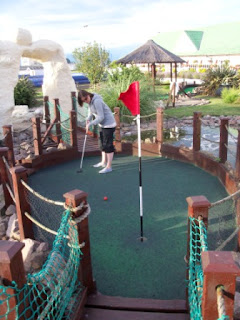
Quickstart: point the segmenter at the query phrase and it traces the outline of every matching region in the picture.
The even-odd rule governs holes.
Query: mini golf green
[[[78,174],[80,160],[76,160],[42,170],[30,176],[28,182],[30,186],[44,196],[53,200],[64,201],[63,194],[74,189],[79,189],[88,193],[88,201],[91,207],[89,222],[93,271],[98,290],[103,294],[115,296],[166,299],[184,299],[186,283],[185,279],[186,267],[184,260],[187,244],[187,206],[186,197],[200,195],[205,195],[211,203],[228,196],[226,191],[217,178],[192,165],[159,157],[143,157],[142,162],[143,208],[143,232],[147,240],[143,242],[138,240],[140,235],[138,158],[127,156],[115,156],[113,163],[113,172],[103,175],[98,173],[99,169],[91,167],[100,160],[95,157],[85,158],[83,162],[83,172]],[[235,228],[235,220],[225,210],[218,210],[218,216],[210,217],[209,230],[209,250],[216,249],[219,232],[219,219],[224,222],[221,226],[221,237],[224,241]],[[59,224],[62,208],[46,208],[38,203],[39,215],[35,218],[48,227],[57,230]],[[234,250],[235,240],[231,240],[226,249]],[[105,196],[109,200],[104,200]]]

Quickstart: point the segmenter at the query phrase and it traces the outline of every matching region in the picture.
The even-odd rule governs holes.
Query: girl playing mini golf
[[[81,107],[83,106],[83,103],[87,103],[89,105],[90,113],[86,121],[86,134],[88,131],[90,126],[95,125],[99,125],[99,141],[100,149],[102,153],[102,158],[100,162],[93,166],[97,168],[101,167],[104,168],[99,171],[99,173],[103,174],[112,172],[112,162],[114,154],[115,149],[113,143],[113,135],[116,127],[116,123],[112,112],[110,108],[106,104],[103,100],[101,96],[95,93],[91,93],[85,90],[80,90],[78,94],[78,102]]]

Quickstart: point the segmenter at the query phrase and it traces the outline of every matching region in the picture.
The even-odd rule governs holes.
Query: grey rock
[[[7,209],[5,213],[7,215],[5,216],[10,216],[14,214],[16,214],[16,206],[12,204],[7,208]]]
[[[18,226],[18,222],[16,214],[12,214],[14,215],[11,215],[8,223],[8,227],[6,233],[6,234],[9,238],[11,237],[13,232],[17,231],[19,229]]]
[[[44,242],[40,243],[36,250],[36,252],[43,252],[48,250],[49,248],[49,247],[48,243]]]
[[[147,144],[148,144],[152,143],[150,138],[146,138],[144,142]]]
[[[5,223],[1,222],[0,223],[0,238],[1,240],[3,236],[4,237],[6,234],[6,227]]]
[[[43,265],[46,260],[47,256],[46,252],[33,252],[31,256],[31,268],[35,271],[36,271],[41,269]]]
[[[57,150],[57,148],[55,147],[48,147],[46,150],[47,153],[52,152],[58,151]]]
[[[35,248],[39,245],[39,243],[31,239],[28,238],[21,241],[25,244],[25,245],[23,249],[22,250],[23,261],[27,263],[28,263],[29,260],[30,262],[32,252],[36,249]]]

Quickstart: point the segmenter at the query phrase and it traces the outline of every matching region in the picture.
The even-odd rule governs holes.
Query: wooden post
[[[223,118],[221,119],[220,128],[220,138],[219,153],[220,163],[225,163],[227,160],[227,154],[228,136],[228,131],[226,127],[228,127],[228,123],[229,119],[227,118]]]
[[[188,204],[188,221],[187,248],[186,261],[187,265],[186,272],[186,279],[189,280],[189,270],[188,266],[190,254],[190,232],[191,224],[189,218],[189,217],[197,219],[200,215],[207,229],[208,225],[208,210],[210,206],[210,203],[205,196],[190,196],[192,197],[187,197],[186,200]],[[188,290],[186,287],[186,295],[187,307],[188,305]]]
[[[156,67],[155,63],[152,63],[151,66],[151,74],[153,81],[156,77]]]
[[[15,161],[13,145],[12,128],[12,126],[10,125],[5,125],[1,128],[3,128],[3,133],[4,137],[6,134],[5,140],[4,138],[5,143],[5,147],[9,148],[8,149],[8,162],[10,166],[11,167],[15,166]]]
[[[155,85],[156,71],[156,67],[155,63],[152,63],[151,66],[151,72],[153,84],[153,91],[155,94]]]
[[[72,110],[71,110],[69,114],[70,114],[70,131],[71,129],[70,136],[71,145],[73,148],[77,148],[77,116],[76,111]]]
[[[115,137],[115,141],[120,142],[121,142],[121,137],[120,130],[121,126],[120,121],[120,108],[118,107],[114,107],[114,116],[116,123]]]
[[[93,128],[93,133],[92,131],[93,135],[91,135],[95,138],[99,137],[98,136],[98,125],[94,125]]]
[[[193,127],[193,151],[199,151],[201,147],[201,119],[200,121],[201,116],[201,112],[194,112]]]
[[[236,150],[236,154],[235,171],[235,176],[239,181],[240,177],[240,129],[238,129],[238,138]],[[238,197],[235,202],[236,204],[236,218],[237,226],[240,226],[240,200]],[[240,230],[238,233],[238,238],[237,251],[239,251],[240,249]]]
[[[51,120],[49,108],[49,98],[48,96],[44,96],[44,113],[46,125],[46,131],[50,125]]]
[[[76,92],[71,92],[72,104],[72,110],[74,110],[77,114],[77,103]]]
[[[176,82],[172,82],[172,93],[171,91],[172,97],[172,106],[175,107],[175,96],[176,86]]]
[[[235,175],[237,179],[240,179],[240,129],[238,129],[238,137],[236,155],[236,160],[235,169],[236,167],[235,171]]]
[[[15,281],[20,289],[22,288],[26,281],[25,273],[21,251],[25,244],[20,242],[15,242],[0,240],[0,276],[3,280],[4,285],[9,286],[13,280]],[[7,294],[13,297],[9,298],[9,310],[6,303],[1,304],[0,311],[0,318],[5,318],[7,311],[11,310],[7,315],[7,320],[13,320],[17,319],[16,306],[19,302],[16,296],[14,296],[14,289],[7,288]],[[20,313],[23,311],[24,305],[22,302],[19,306],[18,313]]]
[[[79,244],[84,242],[85,246],[81,249],[83,254],[80,264],[78,275],[78,278],[84,286],[88,288],[88,293],[96,292],[96,284],[93,279],[92,270],[91,256],[90,249],[90,240],[88,222],[88,217],[87,217],[81,221],[77,224],[78,235],[79,239]],[[87,196],[88,194],[80,190],[76,189],[71,191],[64,194],[63,196],[66,200],[65,201],[67,206],[74,208],[78,207],[82,203],[87,204]],[[82,209],[78,211],[73,213],[75,218],[79,217],[84,214],[86,208],[82,208]]]
[[[157,137],[157,143],[158,141],[161,145],[162,144],[164,139],[163,138],[163,108],[159,107],[157,108],[156,109],[157,113],[156,118]]]
[[[187,197],[186,200],[188,204],[188,219],[189,217],[197,219],[200,215],[207,229],[208,225],[208,214],[209,208],[211,204],[205,196],[194,196],[190,197]],[[190,231],[190,227],[189,218],[188,221],[188,236],[187,255],[187,261],[189,258],[189,249]]]
[[[30,214],[30,206],[28,202],[27,203],[25,188],[22,184],[21,181],[27,182],[27,169],[21,166],[19,166],[10,169],[12,176],[13,183],[13,187],[15,198],[15,202],[20,234],[20,239],[22,240],[26,238],[29,238],[34,239],[34,235],[32,226],[32,222],[26,217],[24,213],[27,212]]]
[[[120,108],[118,107],[114,107],[114,117],[116,122],[115,137],[115,148],[117,152],[121,152],[122,150],[121,137],[121,133],[120,128],[121,130],[120,115]]]
[[[6,147],[1,147],[0,150],[0,168],[1,182],[2,184],[4,197],[5,205],[6,209],[9,205],[13,204],[13,201],[9,192],[7,188],[6,184],[9,183],[9,180],[6,166],[3,159],[4,156],[7,161],[8,153],[8,148]]]
[[[35,117],[33,118],[32,119],[32,128],[33,134],[34,154],[37,156],[41,155],[42,153],[41,133],[41,128],[40,117]]]
[[[178,94],[177,87],[178,89],[177,80],[177,63],[175,62],[174,64],[175,68],[174,72],[175,70],[175,75],[174,79],[175,83],[174,96],[174,103],[173,107],[175,107],[176,99],[176,95],[178,98]]]
[[[175,67],[175,82],[177,82],[177,63],[176,62],[174,63]],[[176,93],[177,93],[177,92],[176,91]]]
[[[236,217],[236,224],[238,228],[240,225],[240,201],[239,197],[233,202],[235,203]],[[239,252],[240,250],[240,230],[238,230],[237,237],[237,246],[236,251]]]
[[[224,288],[224,298],[226,314],[229,316],[229,319],[233,319],[234,305],[234,297],[236,289],[236,277],[240,276],[240,270],[238,266],[234,262],[233,252],[223,251],[206,251],[202,253],[202,265],[204,277],[203,287],[202,306],[202,314],[203,320],[217,319],[219,318],[218,314],[217,297],[216,288],[221,284]]]
[[[58,144],[59,144],[61,139],[62,139],[61,128],[60,122],[61,120],[59,107],[59,99],[54,99],[55,105],[54,104],[54,109],[56,120],[56,126],[55,124],[56,132],[56,139]]]

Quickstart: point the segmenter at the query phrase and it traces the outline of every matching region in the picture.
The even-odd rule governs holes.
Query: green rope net
[[[188,293],[188,297],[190,312],[190,320],[201,320],[202,318],[201,308],[202,302],[203,280],[203,275],[201,259],[201,252],[207,250],[207,234],[205,226],[203,222],[198,220],[194,218],[189,217],[190,223],[189,259],[189,268]]]
[[[62,111],[61,107],[59,106],[58,105],[58,109],[60,113],[61,125],[62,140],[66,143],[70,144],[71,143],[70,136],[70,119],[68,114]]]
[[[70,119],[68,114],[62,111],[62,110],[59,104],[57,107],[60,113],[60,117],[61,121],[60,126],[61,124],[61,137],[64,142],[69,144],[71,143],[70,136]],[[54,112],[54,106],[52,103],[48,102],[49,108],[51,122],[55,117]],[[56,134],[56,124],[52,127],[51,131],[55,136]]]
[[[233,234],[237,227],[236,220],[236,216],[237,212],[236,212],[240,197],[240,194],[237,194],[236,196],[214,206],[209,208],[208,232],[208,238],[209,250],[214,250],[235,251],[237,247],[238,237],[237,233],[228,241],[227,239]]]
[[[52,319],[71,319],[75,311],[74,306],[76,306],[81,294],[82,287],[78,279],[78,270],[80,261],[81,251],[79,246],[77,229],[74,222],[71,217],[71,212],[67,210],[63,213],[60,226],[51,251],[45,263],[40,271],[34,274],[28,274],[26,284],[20,289],[14,281],[10,286],[0,285],[0,309],[4,308],[5,313],[4,317],[0,315],[0,319],[14,319]]]
[[[62,140],[67,143],[69,144],[71,143],[70,136],[70,122],[69,115],[62,110],[60,105],[57,105],[58,109],[60,113],[61,123],[61,130]],[[81,108],[77,106],[77,101],[75,97],[73,97],[74,107],[75,110],[77,114],[77,121],[78,127],[84,128],[85,130],[87,115],[88,117],[88,109],[87,104],[84,104]],[[48,102],[50,109],[50,117],[52,121],[54,118],[54,105],[49,102]],[[89,131],[93,133],[94,134],[98,135],[98,126],[93,126],[89,128]],[[55,124],[52,129],[52,133],[56,135],[56,131]]]
[[[190,226],[189,257],[189,267],[188,294],[188,298],[190,313],[190,320],[202,320],[202,313],[201,309],[202,305],[203,283],[203,274],[201,256],[201,252],[208,251],[208,242],[207,231],[205,225],[202,220],[197,219],[189,217]],[[217,320],[229,320],[229,316],[224,315]]]
[[[57,232],[60,226],[63,208],[62,206],[56,206],[56,205],[43,200],[33,193],[29,192],[25,187],[24,189],[25,197],[30,207],[31,217],[46,227],[56,232]],[[49,247],[52,248],[56,236],[41,228],[34,223],[32,224],[34,235],[34,239],[40,242],[44,242],[48,243]],[[31,183],[31,175],[29,178],[30,185]]]

